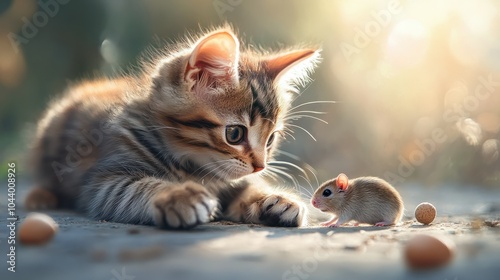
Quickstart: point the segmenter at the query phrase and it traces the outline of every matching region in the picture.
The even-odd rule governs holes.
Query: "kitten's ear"
[[[220,31],[212,34],[198,41],[189,58],[186,68],[184,77],[191,90],[195,86],[208,87],[212,87],[219,84],[237,85],[239,80],[238,75],[239,43],[234,35],[226,31]]]
[[[340,173],[336,179],[336,184],[338,188],[342,191],[343,191],[347,190],[348,186],[348,178],[345,174],[341,173],[341,175]]]
[[[264,66],[273,80],[277,81],[281,80],[290,81],[301,84],[305,82],[308,78],[308,75],[313,69],[317,63],[320,57],[320,50],[310,49],[304,49],[302,50],[292,51],[284,54],[280,54],[264,61]]]

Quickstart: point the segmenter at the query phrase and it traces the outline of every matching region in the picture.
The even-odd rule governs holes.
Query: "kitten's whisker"
[[[279,174],[280,174],[288,178],[292,181],[296,188],[297,188],[298,184],[298,182],[296,178],[292,175],[285,172],[281,170],[276,166],[272,167],[271,166],[271,170],[276,173]]]
[[[339,103],[339,101],[312,101],[310,102],[306,102],[298,105],[290,109],[289,112],[291,112],[297,109],[298,108],[308,105],[317,104],[332,104]]]
[[[193,175],[197,175],[197,172],[201,169],[203,169],[207,168],[211,165],[216,165],[223,162],[229,161],[232,159],[228,159],[226,160],[221,160],[207,163],[203,165],[197,169],[193,172]]]
[[[305,168],[309,170],[314,177],[316,182],[316,186],[319,186],[319,182],[317,176],[315,172],[316,171],[313,167],[308,164],[305,164]],[[311,187],[314,192],[314,189],[311,185]]]
[[[296,165],[288,162],[279,162],[282,164],[286,164],[291,166],[297,169],[302,172],[305,176],[299,175],[298,176],[302,178],[310,185],[311,185],[311,183],[307,177],[307,174],[303,169]],[[287,171],[291,170],[285,166],[273,166],[276,168],[280,170]],[[300,185],[297,179],[297,185],[300,186]]]
[[[284,183],[285,183],[284,179],[273,173],[272,168],[267,167],[264,171],[263,170],[262,176],[271,178],[273,180],[278,183],[281,181]],[[279,180],[280,179],[282,180]]]
[[[197,174],[201,176],[203,171],[207,171],[207,172],[204,176],[200,178],[200,181],[202,181],[205,177],[211,173],[217,172],[216,168],[222,165],[219,165],[221,162],[223,166],[224,165],[231,161],[230,159],[228,160],[221,160],[213,162],[208,163],[197,169],[193,174],[193,175],[197,175]]]
[[[303,178],[313,190],[314,190],[311,183],[308,179],[301,175],[298,176],[302,178]],[[307,193],[308,194],[309,194],[311,198],[313,193],[308,190],[304,187],[302,187]]]
[[[320,115],[326,114],[326,112],[318,111],[305,110],[301,111],[290,112],[285,116],[291,116],[299,114],[308,114],[306,113],[315,114],[322,114]]]
[[[292,124],[286,124],[289,126],[295,127],[300,129],[307,133],[314,141],[317,141],[315,137],[306,129],[300,126]]]
[[[286,171],[290,171],[291,170],[287,167],[283,166],[273,166],[273,168]]]
[[[223,176],[223,180],[226,181],[227,181],[229,176],[233,171],[233,170],[237,168],[234,166],[229,166],[229,169],[225,170],[221,170],[221,172]]]
[[[307,174],[304,169],[297,165],[286,161],[270,161],[269,164],[280,164],[290,166],[295,168],[301,172],[306,176],[307,176]]]
[[[284,183],[286,183],[286,180],[278,174],[277,175],[276,169],[270,166],[268,166],[267,169],[269,173],[270,174],[271,174],[282,181]]]
[[[301,118],[310,118],[316,120],[317,120],[326,124],[328,124],[328,122],[320,118],[308,115],[295,115],[288,117],[284,118],[285,121],[293,120],[297,120]]]
[[[194,176],[201,176],[206,170],[207,174],[206,172],[205,176],[213,171],[214,170],[211,170],[213,165],[214,167],[219,163],[217,162],[210,162],[212,163],[208,163],[199,168],[194,172],[193,173]],[[203,175],[202,180],[204,177]]]
[[[314,195],[308,191],[310,190],[308,190],[304,187],[299,185],[299,190],[298,190],[301,195],[306,198],[310,198]],[[301,191],[302,190],[304,191]]]
[[[289,129],[285,129],[287,130],[283,130],[283,132],[284,134],[290,136],[293,140],[297,140],[296,139],[293,135],[292,133],[293,131]]]
[[[276,149],[276,152],[279,154],[281,154],[289,157],[295,160],[299,161],[301,160],[300,157],[297,156],[288,152],[284,151],[280,149]]]
[[[277,175],[273,174],[273,173],[269,171],[264,173],[263,172],[262,176],[265,177],[271,178],[273,181],[277,182],[279,181]]]
[[[218,169],[216,169],[213,171],[213,175],[208,181],[209,183],[213,181],[213,180],[216,176],[220,178],[219,173],[224,171],[226,167],[231,165],[231,162],[226,162],[221,165],[217,166]],[[210,174],[211,173],[207,173],[206,175],[201,178],[202,179],[206,177],[206,176]]]

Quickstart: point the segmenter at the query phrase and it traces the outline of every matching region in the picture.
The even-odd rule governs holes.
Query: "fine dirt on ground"
[[[16,244],[16,273],[7,271],[7,230],[5,225],[1,226],[1,250],[4,261],[0,273],[0,279],[113,279],[118,280],[149,279],[412,279],[462,280],[467,279],[500,279],[500,191],[469,187],[446,186],[427,188],[417,185],[407,185],[399,189],[405,202],[406,209],[404,222],[396,227],[348,226],[334,229],[315,226],[319,221],[328,218],[312,209],[311,225],[303,228],[273,228],[254,225],[240,225],[227,222],[216,222],[201,226],[189,231],[167,231],[145,226],[130,225],[90,220],[73,212],[59,211],[47,211],[59,225],[59,232],[51,242],[42,246],[26,246]],[[441,268],[423,271],[415,271],[408,268],[402,254],[406,242],[419,232],[443,236],[452,240],[456,245],[456,254],[449,264]],[[431,202],[438,209],[438,218],[429,226],[420,225],[413,218],[413,208],[422,201]],[[7,225],[7,197],[5,191],[0,196],[0,218]],[[27,214],[18,202],[17,213],[21,222]],[[26,194],[26,187],[20,187],[17,194],[20,199]]]

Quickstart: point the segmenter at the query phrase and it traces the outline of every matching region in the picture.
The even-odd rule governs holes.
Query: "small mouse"
[[[320,224],[323,226],[338,227],[354,219],[358,223],[364,223],[373,224],[376,226],[386,226],[393,225],[399,222],[402,217],[404,210],[403,202],[400,195],[394,187],[384,180],[376,177],[361,177],[350,180],[345,174],[340,174],[334,179],[324,182],[315,192],[311,200],[312,205],[324,212],[333,213],[335,216],[329,221]]]

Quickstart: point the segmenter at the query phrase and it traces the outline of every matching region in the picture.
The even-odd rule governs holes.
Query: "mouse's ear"
[[[339,189],[343,191],[347,190],[348,186],[348,177],[344,174],[342,173],[338,175],[336,179],[336,184]]]

